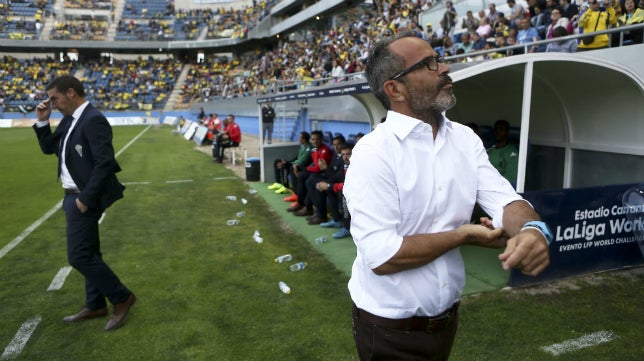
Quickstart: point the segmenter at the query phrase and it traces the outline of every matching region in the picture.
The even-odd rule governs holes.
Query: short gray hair
[[[387,110],[390,110],[390,101],[384,91],[383,84],[405,67],[404,59],[398,55],[390,52],[388,48],[391,43],[402,38],[409,37],[416,37],[416,33],[412,31],[405,31],[394,36],[381,39],[375,43],[369,54],[366,65],[365,74],[369,85],[374,95]]]

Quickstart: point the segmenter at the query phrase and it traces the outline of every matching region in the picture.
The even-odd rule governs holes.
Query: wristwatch
[[[545,222],[539,221],[529,221],[522,226],[521,231],[522,231],[528,228],[532,228],[537,230],[543,235],[546,240],[548,245],[550,245],[551,244],[553,240],[553,236],[549,228]]]

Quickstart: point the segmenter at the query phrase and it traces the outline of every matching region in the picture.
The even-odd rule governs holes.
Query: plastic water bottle
[[[290,266],[289,267],[290,271],[299,271],[305,268],[307,264],[305,263],[307,262],[299,262],[294,264]]]
[[[237,197],[232,195],[228,195],[230,196],[226,196],[226,200],[232,201],[236,201]]]
[[[239,219],[240,218],[246,215],[246,212],[244,211],[239,211],[241,212],[237,212],[236,215]]]
[[[286,254],[284,255],[278,256],[275,260],[275,262],[280,263],[287,262],[292,260],[292,255],[290,254]]]
[[[227,220],[226,224],[229,226],[233,226],[239,224],[239,221],[236,219],[229,219],[231,220]]]
[[[252,195],[257,193],[258,191],[254,189],[251,189],[247,192]]]
[[[248,199],[242,198],[241,197],[241,202],[243,205],[247,204],[248,201],[246,200]]]
[[[290,294],[291,293],[291,289],[290,288],[285,282],[281,281],[279,283],[279,287],[282,292],[286,294]]]
[[[255,242],[259,243],[263,243],[263,238],[260,236],[254,236],[253,238]]]
[[[317,238],[316,237],[315,242],[317,244],[322,244],[327,242],[327,238],[323,236],[321,236]]]

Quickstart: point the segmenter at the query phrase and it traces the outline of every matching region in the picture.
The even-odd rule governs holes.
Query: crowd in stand
[[[206,39],[229,38],[242,38],[265,17],[275,0],[254,1],[254,5],[250,5],[240,9],[227,8],[180,9],[176,10],[173,0],[148,0],[143,2],[137,1],[128,1],[124,7],[117,29],[116,40],[125,40],[138,41],[171,39],[178,40],[188,39],[195,40],[203,29],[208,27]],[[115,19],[115,2],[111,0],[102,1],[84,0],[65,0],[64,9],[92,10],[88,14],[92,19],[67,18],[63,15],[58,17],[53,8],[54,0],[0,0],[0,30],[11,31],[11,39],[38,39],[40,30],[49,16],[55,18],[54,29],[48,40],[86,40],[105,41],[109,22]],[[109,10],[110,14],[109,18],[95,18],[94,10]],[[35,10],[30,13],[22,13],[16,5],[24,4]],[[148,12],[148,8],[156,9]]]
[[[197,101],[265,94],[278,90],[293,89],[297,84],[314,85],[327,77],[333,77],[335,82],[350,78],[344,76],[362,72],[369,47],[374,38],[410,29],[416,31],[419,37],[427,40],[444,56],[467,54],[473,55],[469,59],[465,57],[460,61],[488,59],[520,54],[524,52],[523,48],[476,54],[480,50],[488,50],[574,34],[592,32],[587,24],[595,24],[589,16],[594,10],[586,4],[579,7],[567,0],[530,0],[526,9],[512,0],[507,0],[511,10],[508,16],[496,10],[495,4],[490,4],[488,10],[480,10],[477,18],[470,11],[458,25],[455,16],[446,16],[435,32],[431,24],[422,25],[417,21],[420,12],[431,8],[431,1],[375,1],[377,10],[365,13],[349,12],[346,22],[326,31],[308,31],[304,41],[282,41],[278,47],[263,53],[247,56],[222,64],[215,59],[207,59],[205,63],[193,65],[191,77],[184,86],[182,101],[186,104]],[[553,51],[576,51],[577,39],[553,43],[549,46],[529,47],[528,52]],[[614,23],[629,24],[642,22],[642,9],[637,9],[632,16],[622,14]],[[608,46],[609,36],[600,34],[592,45],[580,45],[580,49],[595,49]],[[641,43],[641,31],[626,34],[626,42]],[[456,11],[448,0],[446,14]],[[626,0],[626,6],[634,1]],[[620,4],[615,0],[615,9]],[[620,14],[619,9],[613,18]]]
[[[188,108],[191,103],[263,94],[331,81],[341,81],[361,75],[373,39],[405,30],[416,30],[417,36],[427,40],[440,53],[445,56],[463,54],[470,57],[463,57],[459,61],[495,58],[523,53],[525,48],[476,53],[480,50],[491,50],[517,44],[526,45],[538,40],[605,29],[611,25],[620,26],[644,22],[644,0],[636,6],[634,0],[624,0],[623,4],[616,0],[592,0],[579,6],[570,0],[529,0],[527,8],[512,0],[506,0],[510,10],[507,14],[500,13],[492,2],[487,10],[481,9],[476,16],[470,11],[459,21],[457,8],[449,1],[445,1],[445,15],[435,29],[429,24],[420,24],[418,19],[421,12],[431,8],[433,4],[428,0],[383,0],[374,2],[374,9],[356,8],[341,15],[344,20],[325,30],[309,30],[302,34],[302,40],[281,39],[274,48],[226,60],[210,55],[202,62],[192,64],[188,76],[181,86],[181,95],[174,108]],[[173,7],[167,8],[173,17],[186,21],[207,22],[209,28],[225,29],[230,25],[257,21],[266,14],[272,1],[258,1],[256,5],[242,10],[219,11],[205,10],[175,11]],[[528,52],[553,51],[571,51],[607,47],[613,39],[606,35],[597,35],[592,42],[577,44],[577,40],[556,42],[547,46],[526,46]],[[638,30],[625,34],[626,42],[642,43],[642,31]],[[149,28],[163,31],[163,22]],[[149,18],[151,22],[166,21]],[[196,28],[190,24],[186,30]],[[166,89],[166,84],[156,88]],[[135,103],[131,99],[128,108]],[[106,92],[110,92],[109,83]]]
[[[0,98],[4,99],[6,106],[13,105],[20,111],[26,112],[42,100],[45,94],[42,90],[51,78],[65,74],[74,74],[78,71],[82,71],[80,78],[86,86],[87,97],[97,108],[105,110],[148,110],[162,108],[175,85],[176,80],[184,63],[173,60],[162,60],[140,57],[134,60],[115,60],[111,63],[105,59],[100,61],[89,61],[82,64],[69,60],[62,62],[49,58],[41,59],[20,60],[5,55],[0,64]]]
[[[76,63],[72,62],[57,62],[50,58],[44,59],[34,59],[24,61],[5,55],[0,63],[0,99],[3,99],[6,111],[10,103],[25,110],[43,100],[46,96],[43,90],[45,84],[55,77],[66,74],[73,74],[78,68]]]

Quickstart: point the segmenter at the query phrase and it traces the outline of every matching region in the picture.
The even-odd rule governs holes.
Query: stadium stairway
[[[175,83],[175,85],[163,109],[164,112],[174,111],[174,106],[178,97],[179,97],[181,91],[181,87],[184,83],[191,66],[190,64],[184,64],[181,72],[178,78]]]
[[[113,41],[115,38],[119,21],[120,21],[122,12],[125,5],[125,0],[116,0],[113,11],[114,15],[114,20],[110,22],[106,37],[107,41]]]

